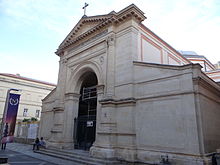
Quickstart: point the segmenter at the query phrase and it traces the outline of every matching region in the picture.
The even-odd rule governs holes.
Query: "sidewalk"
[[[50,162],[55,164],[62,165],[79,165],[79,164],[74,162],[62,159],[56,158],[41,154],[35,153],[34,153],[32,149],[33,147],[32,145],[19,143],[8,143],[6,149],[17,152],[33,157],[39,159]]]

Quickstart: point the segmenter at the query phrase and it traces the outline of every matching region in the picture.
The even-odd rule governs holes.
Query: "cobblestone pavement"
[[[32,152],[32,145],[27,144],[15,143],[8,143],[5,151],[3,150],[0,151],[0,156],[3,157],[8,157],[9,161],[9,164],[16,165],[38,165],[79,165],[75,163],[74,162],[57,158],[52,157],[45,155],[40,154]]]

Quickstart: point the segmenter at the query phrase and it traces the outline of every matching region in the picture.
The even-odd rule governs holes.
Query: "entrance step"
[[[42,148],[39,150],[38,150],[33,151],[40,154],[44,154],[50,156],[67,160],[72,161],[75,163],[78,163],[80,165],[121,165],[120,161],[105,159],[94,158],[90,156],[88,151],[78,150],[70,150],[52,149],[42,149]]]

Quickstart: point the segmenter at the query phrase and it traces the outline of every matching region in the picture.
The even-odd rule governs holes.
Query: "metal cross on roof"
[[[84,7],[81,9],[84,9],[84,17],[86,14],[86,7],[90,4],[85,3]]]

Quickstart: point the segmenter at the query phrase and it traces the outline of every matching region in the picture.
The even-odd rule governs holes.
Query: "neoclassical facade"
[[[220,147],[220,125],[220,86],[210,79],[202,72],[200,64],[193,64],[168,44],[141,23],[146,18],[141,10],[133,4],[116,13],[113,11],[105,15],[88,17],[84,15],[60,45],[56,53],[60,58],[60,64],[57,88],[50,93],[43,101],[40,129],[40,135],[46,138],[49,147],[89,150],[91,156],[107,159],[117,159],[131,162],[152,163],[159,163],[162,156],[168,156],[170,162],[182,165],[201,165],[210,163],[210,158],[206,155],[213,152]]]

